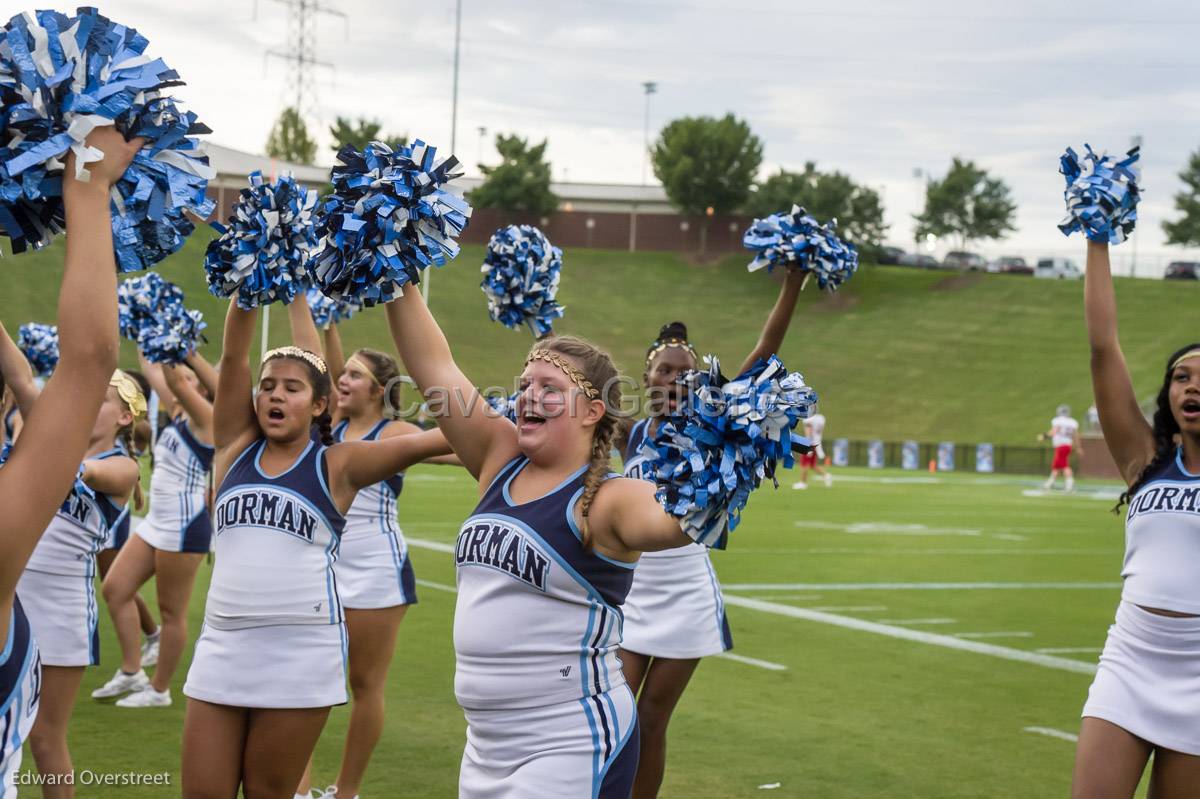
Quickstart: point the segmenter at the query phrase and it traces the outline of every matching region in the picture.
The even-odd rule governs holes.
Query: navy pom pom
[[[307,292],[306,297],[313,320],[318,328],[327,329],[332,325],[350,319],[362,306],[352,299],[334,300],[326,296],[318,289],[314,287],[310,287]]]
[[[153,271],[143,276],[123,281],[118,288],[118,322],[121,335],[134,341],[148,360],[155,363],[182,363],[205,340],[202,332],[206,326],[201,313],[184,307],[184,295],[181,289]]]
[[[207,181],[215,176],[194,135],[211,132],[190,112],[184,112],[162,90],[182,84],[177,73],[160,60],[143,56],[148,41],[134,30],[111,21],[92,8],[81,8],[73,18],[51,10],[12,17],[0,35],[0,164],[0,233],[10,237],[14,253],[45,246],[64,226],[62,182],[67,152],[75,152],[77,179],[88,180],[87,164],[102,159],[102,153],[84,144],[92,128],[111,124],[128,138],[143,137],[148,140],[114,188],[112,228],[118,271],[143,270],[180,248],[194,227],[184,211],[206,217],[214,205],[205,195]]]
[[[60,357],[58,331],[56,326],[38,323],[27,323],[19,327],[17,345],[29,362],[35,374],[40,377],[48,377],[54,370]]]
[[[319,243],[314,212],[317,202],[317,191],[303,188],[287,173],[271,184],[264,181],[261,172],[255,171],[249,175],[250,187],[242,190],[227,225],[211,223],[221,235],[209,242],[204,263],[210,292],[219,297],[236,297],[239,307],[246,309],[279,301],[288,304],[309,285],[309,259]]]
[[[1068,213],[1058,228],[1066,235],[1082,230],[1089,240],[1114,244],[1124,241],[1135,228],[1140,191],[1138,184],[1140,170],[1135,165],[1140,156],[1140,147],[1129,149],[1124,159],[1119,160],[1104,153],[1098,155],[1085,143],[1086,154],[1081,161],[1077,153],[1069,147],[1060,159],[1060,172],[1066,180],[1065,199]]]
[[[485,394],[485,399],[491,409],[501,416],[515,423],[516,421],[516,401],[520,392],[516,392],[507,396],[500,394]]]
[[[550,333],[553,320],[562,316],[565,309],[556,302],[562,263],[561,250],[553,246],[539,228],[529,225],[510,225],[496,231],[490,239],[481,271],[486,275],[480,285],[488,299],[488,308],[491,319],[513,329],[527,323],[536,339]]]
[[[456,239],[467,225],[471,210],[466,200],[446,190],[446,184],[463,174],[454,156],[435,163],[435,149],[418,140],[394,151],[384,143],[372,142],[361,152],[349,145],[341,150],[331,175],[335,191],[322,205],[319,232],[323,242],[312,263],[316,283],[331,299],[355,299],[365,306],[388,302],[403,292],[403,285],[418,283],[421,270],[431,265],[442,266],[460,252]]]
[[[801,207],[794,205],[790,213],[775,213],[763,219],[756,219],[743,236],[743,246],[757,253],[748,267],[749,272],[765,267],[770,271],[777,267],[794,268],[815,276],[821,289],[835,290],[854,275],[858,267],[858,255],[854,245],[841,240],[836,234],[836,219],[822,226]]]
[[[654,434],[641,448],[658,487],[657,498],[669,513],[680,518],[684,532],[699,543],[722,548],[726,533],[735,529],[751,492],[766,478],[778,485],[774,475],[779,460],[789,469],[793,463],[793,441],[806,446],[807,440],[790,432],[800,420],[810,415],[818,397],[797,372],[789,373],[774,354],[767,360],[760,359],[745,373],[729,381],[720,372],[717,358],[706,356],[707,369],[688,372],[680,381],[687,387],[686,400],[657,426]]]

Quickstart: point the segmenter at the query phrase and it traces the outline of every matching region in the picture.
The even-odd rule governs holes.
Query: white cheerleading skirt
[[[720,587],[706,547],[693,543],[681,548],[643,554],[637,563],[631,588],[623,606],[624,619],[621,648],[647,656],[674,659],[691,659],[714,655],[732,648],[732,640]]]
[[[622,685],[607,692],[590,697],[534,708],[473,710],[464,708],[467,724],[467,741],[460,766],[459,799],[528,799],[532,797],[554,797],[558,799],[629,799],[637,767],[639,743],[636,702],[627,685]]]
[[[1193,755],[1200,755],[1200,618],[1175,618],[1151,613],[1130,602],[1122,601],[1118,607],[1115,622],[1110,629],[1082,716],[1104,719],[1156,746]]]
[[[39,649],[42,663],[46,666],[74,667],[99,664],[98,609],[93,578],[89,576],[54,574],[26,569],[19,578],[17,592]]]
[[[161,499],[152,505],[150,512],[138,525],[134,533],[157,551],[172,552],[208,553],[211,547],[212,529],[211,518],[203,495],[181,495],[178,499],[179,508],[163,507],[173,504],[170,500]],[[191,511],[189,515],[184,515],[184,511]]]
[[[288,709],[327,707],[346,703],[346,640],[344,624],[301,624],[252,627],[233,630],[216,629],[206,623],[201,631],[183,689],[185,696],[210,703],[238,707]]]
[[[339,596],[343,607],[351,609],[377,609],[417,603],[415,577],[404,537],[397,531],[392,529],[364,535],[343,535],[339,547],[338,557],[333,566]]]

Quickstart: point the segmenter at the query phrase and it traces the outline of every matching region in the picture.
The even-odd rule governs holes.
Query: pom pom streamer
[[[506,396],[499,394],[484,394],[487,404],[499,415],[516,424],[516,402],[520,392],[515,392],[510,395]]]
[[[19,327],[17,345],[29,362],[36,376],[47,377],[54,371],[60,357],[58,331],[56,326],[37,323],[27,323]]]
[[[749,272],[765,267],[771,272],[777,266],[797,269],[807,273],[806,277],[815,276],[821,289],[835,290],[854,275],[858,267],[858,255],[854,245],[843,241],[836,235],[836,219],[821,225],[801,207],[793,206],[790,213],[775,213],[763,219],[756,219],[743,236],[743,246],[757,253],[748,267]]]
[[[352,299],[334,300],[326,296],[318,289],[310,286],[306,296],[312,318],[318,328],[327,329],[332,325],[350,319],[362,306]]]
[[[730,381],[721,374],[716,357],[705,357],[706,369],[689,372],[681,380],[689,392],[675,413],[663,419],[641,450],[656,479],[658,500],[670,514],[679,518],[684,532],[698,543],[723,549],[726,533],[735,529],[751,492],[767,478],[777,486],[775,471],[779,460],[789,469],[793,464],[793,441],[807,447],[809,441],[790,432],[800,420],[809,417],[818,397],[798,373],[788,371],[774,354],[769,360],[760,360],[745,373]]]
[[[181,289],[153,271],[143,276],[123,281],[118,288],[118,322],[121,335],[134,341],[148,360],[155,363],[181,364],[205,339],[202,332],[206,327],[202,314],[184,307],[184,295]]]
[[[467,224],[472,210],[465,199],[446,190],[446,184],[463,174],[454,156],[435,163],[435,149],[418,140],[394,151],[384,143],[372,142],[361,152],[349,145],[341,150],[331,175],[335,191],[322,205],[319,229],[323,244],[312,260],[316,283],[326,295],[336,300],[355,299],[365,306],[386,303],[402,293],[404,284],[418,284],[420,272],[432,264],[440,267],[459,253],[458,237]]]
[[[204,264],[210,292],[219,297],[236,297],[239,307],[246,309],[279,301],[288,304],[309,285],[309,259],[319,243],[314,212],[317,202],[317,191],[303,188],[287,173],[272,183],[265,182],[260,171],[249,175],[250,187],[242,190],[227,225],[210,223],[221,235],[208,244]]]
[[[1064,195],[1066,203],[1066,216],[1058,226],[1065,236],[1081,230],[1089,240],[1117,244],[1125,240],[1135,228],[1140,191],[1139,187],[1140,169],[1135,165],[1140,156],[1140,147],[1129,149],[1124,159],[1119,160],[1104,153],[1098,155],[1085,143],[1086,153],[1081,160],[1076,152],[1069,147],[1060,159],[1060,172],[1066,180]]]
[[[212,132],[161,92],[183,82],[162,60],[144,56],[148,41],[133,29],[115,23],[91,8],[82,8],[72,17],[51,10],[14,16],[0,33],[0,233],[10,237],[14,253],[45,246],[64,226],[62,183],[67,153],[75,153],[75,178],[88,181],[87,165],[104,157],[102,152],[85,144],[86,136],[96,127],[113,125],[128,138],[145,137],[146,143],[112,190],[114,250],[119,272],[145,269],[180,248],[194,227],[185,210],[206,218],[214,206],[204,193],[208,182],[215,174],[194,135]]]
[[[556,302],[562,263],[561,250],[553,246],[539,228],[528,225],[510,225],[496,231],[489,241],[482,271],[485,276],[481,286],[487,298],[490,318],[512,329],[527,323],[535,338],[540,338],[550,333],[553,320],[562,316],[565,309]]]

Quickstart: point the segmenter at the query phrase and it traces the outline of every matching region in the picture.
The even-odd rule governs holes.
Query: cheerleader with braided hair
[[[1200,342],[1181,348],[1169,356],[1151,425],[1142,415],[1118,338],[1116,309],[1107,244],[1088,241],[1084,311],[1089,335],[1093,389],[1105,441],[1128,486],[1115,510],[1127,505],[1122,597],[1083,710],[1071,792],[1074,797],[1132,797],[1153,754],[1149,793],[1155,797],[1192,797],[1200,779],[1200,613]]]

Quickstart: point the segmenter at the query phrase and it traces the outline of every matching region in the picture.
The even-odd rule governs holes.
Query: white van
[[[1053,279],[1080,279],[1083,275],[1077,265],[1069,259],[1059,257],[1038,259],[1035,270],[1035,277]]]

